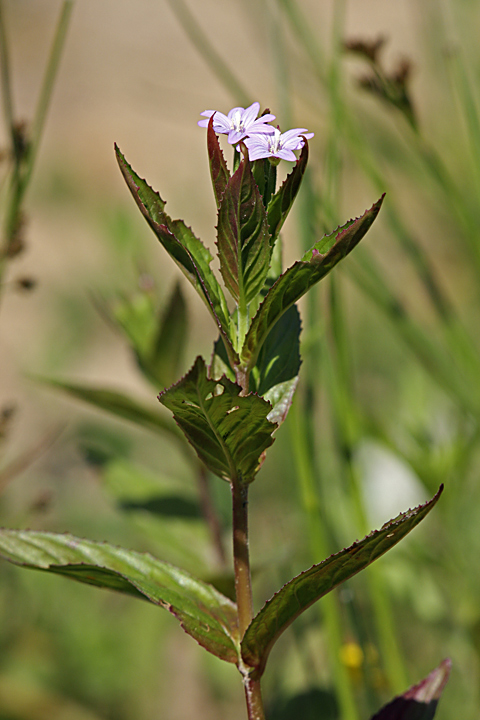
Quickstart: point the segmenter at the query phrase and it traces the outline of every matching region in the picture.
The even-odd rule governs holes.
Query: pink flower
[[[245,109],[241,107],[236,107],[232,109],[225,115],[219,111],[207,110],[200,114],[208,119],[198,121],[199,127],[207,127],[210,117],[215,114],[213,122],[213,128],[216,133],[228,135],[228,143],[235,144],[249,135],[258,133],[269,134],[275,132],[275,129],[266,123],[275,119],[275,116],[271,114],[266,114],[256,119],[261,105],[256,101],[252,105]]]
[[[263,158],[275,158],[293,161],[297,159],[293,151],[301,149],[304,144],[304,138],[309,139],[313,137],[315,133],[307,133],[305,128],[298,128],[289,130],[282,134],[279,129],[274,128],[273,134],[263,134],[257,133],[246,138],[244,142],[248,149],[250,161],[257,160]],[[304,137],[300,137],[301,133]]]

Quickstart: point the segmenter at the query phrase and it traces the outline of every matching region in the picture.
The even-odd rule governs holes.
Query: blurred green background
[[[75,3],[26,203],[25,250],[10,261],[2,279],[0,314],[0,523],[6,526],[69,532],[150,552],[208,577],[225,571],[198,511],[198,487],[191,461],[166,434],[111,416],[38,381],[36,375],[121,392],[161,415],[156,396],[163,387],[139,368],[142,343],[166,308],[180,275],[142,220],[120,176],[112,148],[115,140],[138,173],[160,191],[171,217],[182,217],[213,251],[215,210],[210,184],[204,131],[196,126],[200,111],[258,102],[275,113],[282,128],[305,127],[314,132],[309,174],[283,234],[286,266],[323,234],[364,211],[386,190],[385,207],[363,243],[302,306],[304,363],[297,400],[251,492],[251,544],[257,608],[288,578],[429,497],[445,482],[445,494],[425,523],[377,564],[294,624],[273,654],[263,683],[271,718],[338,718],[338,698],[347,683],[363,719],[449,656],[454,668],[436,717],[477,719],[480,705],[479,454],[480,390],[480,142],[478,29],[480,5],[472,0],[362,2],[287,0],[162,1],[86,0]],[[2,564],[0,568],[0,720],[161,720],[244,718],[243,697],[236,670],[207,655],[179,630],[173,617],[149,604]],[[62,3],[51,0],[3,0],[2,29],[8,43],[15,120],[29,122],[33,115]],[[209,357],[216,332],[191,289],[180,280],[186,306],[185,343],[170,383],[189,368],[197,354]],[[226,483],[209,481],[228,556],[229,501]],[[2,115],[2,202],[8,203],[9,133]],[[143,501],[154,496],[166,499],[154,512]],[[22,279],[35,279],[33,291],[22,290]],[[386,39],[381,49],[357,44]]]

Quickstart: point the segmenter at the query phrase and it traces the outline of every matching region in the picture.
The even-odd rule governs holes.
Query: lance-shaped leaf
[[[259,354],[258,361],[251,374],[252,388],[272,405],[272,410],[267,417],[271,421],[280,424],[284,421],[292,402],[294,393],[298,382],[298,376],[301,363],[300,354],[300,343],[301,323],[298,308],[294,305],[289,308],[271,330],[266,339]]]
[[[205,301],[215,320],[225,341],[229,346],[229,350],[233,355],[233,348],[230,341],[230,319],[227,304],[222,290],[210,266],[213,257],[209,251],[182,220],[172,220],[164,211],[165,203],[158,193],[151,188],[145,180],[138,176],[128,163],[119,148],[115,146],[116,154],[120,169],[136,203],[150,226],[165,249]]]
[[[352,251],[364,236],[377,216],[383,200],[383,195],[375,204],[360,217],[352,220],[320,240],[297,262],[282,274],[266,295],[248,330],[242,352],[242,361],[250,370],[256,363],[259,352],[269,332],[287,309],[301,298],[312,286],[318,282],[341,260]]]
[[[272,433],[277,426],[266,419],[272,408],[267,402],[255,394],[240,397],[241,387],[224,377],[218,380],[208,379],[204,360],[199,356],[189,373],[179,382],[159,395],[159,401],[174,413],[174,418],[201,459],[213,473],[229,481],[248,483],[253,480],[261,462],[264,451],[273,443]]]
[[[299,190],[308,161],[308,142],[306,139],[301,153],[292,171],[287,177],[268,205],[267,211],[269,230],[271,237],[270,242],[273,247],[277,238]]]
[[[120,418],[127,420],[157,433],[168,434],[178,440],[182,440],[182,436],[168,417],[164,417],[133,399],[119,392],[105,389],[91,387],[52,379],[40,378],[41,381],[63,391],[97,408],[108,412]]]
[[[267,217],[261,196],[254,180],[246,149],[242,146],[244,155],[237,170],[227,182],[222,198],[218,214],[217,243],[221,272],[226,286],[233,297],[240,304],[248,304],[262,289],[268,272],[271,251]]]
[[[214,116],[212,115],[208,124],[207,133],[207,148],[209,159],[211,177],[217,208],[219,208],[225,189],[230,178],[230,174],[227,167],[225,159],[219,144],[217,135],[213,129],[213,124]]]
[[[161,317],[156,334],[153,340],[150,350],[144,360],[150,375],[158,379],[164,387],[171,385],[179,374],[179,368],[183,361],[183,356],[187,337],[188,319],[186,306],[183,294],[179,283],[176,283],[168,303]]]
[[[440,697],[448,680],[451,668],[451,661],[447,658],[424,679],[418,684],[413,686],[402,695],[397,697],[373,716],[370,720],[433,720]]]
[[[235,605],[211,586],[194,578],[184,571],[162,562],[148,554],[144,554],[103,543],[77,538],[67,534],[60,534],[2,529],[0,533],[0,555],[15,564],[63,575],[85,583],[114,590],[147,600],[169,610],[180,622],[183,629],[205,648],[222,659],[232,663],[238,662],[236,612]]]
[[[303,612],[315,602],[342,583],[358,573],[395,545],[427,515],[437,502],[443,489],[443,484],[433,499],[425,504],[401,514],[364,538],[294,578],[272,597],[255,617],[246,631],[241,643],[242,655],[245,663],[252,668],[256,677],[260,677],[264,670],[268,655],[275,642],[288,626]]]
[[[283,315],[279,321],[272,329],[268,335],[260,351],[256,365],[252,371],[252,379],[254,383],[254,388],[257,393],[263,396],[276,385],[290,380],[298,375],[301,363],[300,354],[300,345],[299,341],[301,330],[301,321],[297,306],[291,306]]]

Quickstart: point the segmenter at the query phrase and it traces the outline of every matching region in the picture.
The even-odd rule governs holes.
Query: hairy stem
[[[244,679],[244,685],[247,708],[248,716],[248,720],[265,720],[265,714],[261,692],[260,679],[254,680],[247,675]]]

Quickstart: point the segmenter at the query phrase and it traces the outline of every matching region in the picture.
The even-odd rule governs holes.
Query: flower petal
[[[254,122],[258,114],[260,106],[259,102],[254,102],[253,104],[243,111],[242,117],[243,123],[245,127],[249,126],[250,124]]]

